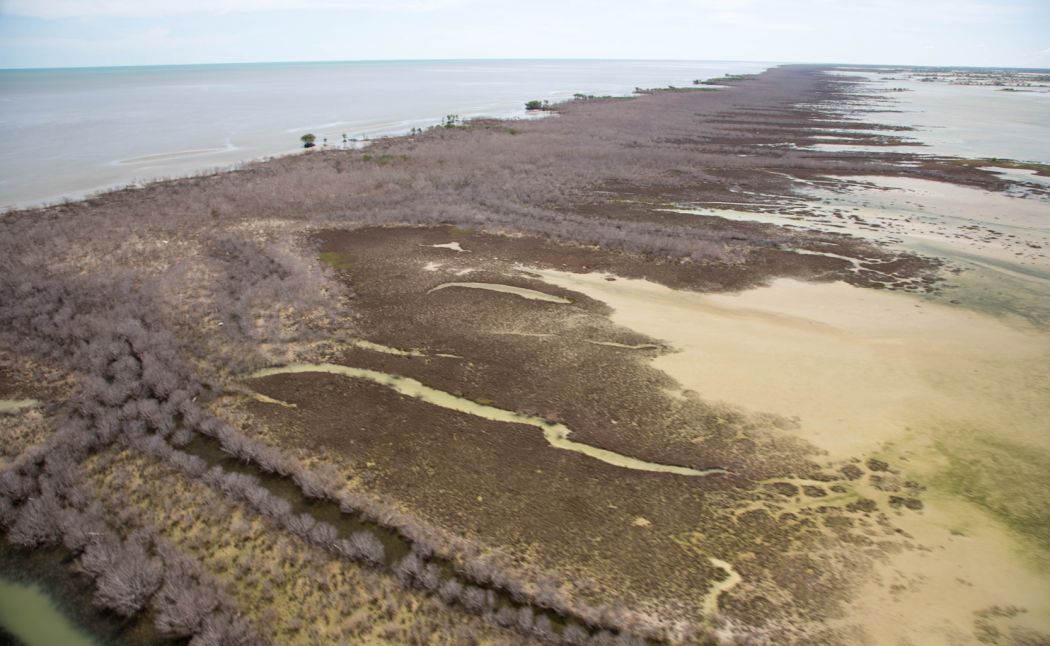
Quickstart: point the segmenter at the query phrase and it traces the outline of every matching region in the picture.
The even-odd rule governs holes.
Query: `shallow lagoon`
[[[28,646],[95,646],[97,642],[82,632],[63,615],[52,600],[39,586],[23,584],[0,576],[0,627]]]
[[[1006,92],[994,86],[955,85],[941,82],[925,82],[896,76],[888,77],[882,74],[850,71],[838,74],[863,77],[867,81],[860,90],[881,92],[890,87],[904,88],[909,91],[888,93],[892,103],[869,106],[874,112],[862,117],[886,125],[915,127],[919,132],[903,134],[920,140],[926,147],[874,148],[870,150],[863,147],[822,143],[817,148],[824,150],[855,150],[871,152],[906,152],[977,158],[998,158],[1050,163],[1050,100],[1050,91]]]

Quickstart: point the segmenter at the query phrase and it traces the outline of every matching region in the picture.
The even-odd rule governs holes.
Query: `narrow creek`
[[[0,400],[0,414],[12,414],[17,413],[24,409],[33,408],[37,407],[40,403],[36,400],[30,399],[24,399],[22,400]]]
[[[325,522],[332,526],[340,539],[347,539],[357,533],[366,532],[378,539],[384,546],[383,560],[375,567],[396,577],[398,569],[413,552],[423,561],[414,578],[414,585],[436,593],[450,585],[477,588],[495,613],[513,611],[517,617],[524,611],[531,611],[533,618],[547,617],[556,636],[561,636],[571,626],[590,635],[603,630],[618,631],[607,627],[588,624],[570,614],[533,603],[497,586],[475,580],[459,570],[452,561],[436,556],[423,557],[421,552],[414,552],[413,541],[395,529],[370,520],[357,511],[349,510],[330,499],[314,498],[305,495],[290,477],[267,471],[255,464],[233,456],[223,450],[219,441],[211,437],[197,434],[191,442],[180,450],[200,458],[211,467],[217,466],[226,471],[251,476],[270,493],[286,501],[291,507],[291,513],[298,515],[307,514],[318,522]]]
[[[727,573],[727,577],[721,581],[714,583],[704,599],[703,608],[704,616],[709,619],[714,617],[718,610],[718,602],[721,595],[737,585],[743,580],[740,574],[734,569],[730,563],[713,557],[709,557],[709,562],[713,565],[723,570]]]
[[[429,290],[428,294],[441,290],[454,287],[485,290],[514,295],[530,300],[550,302],[560,304],[571,304],[572,300],[531,289],[495,283],[461,282],[452,282],[439,285]]]
[[[251,476],[270,493],[286,501],[294,514],[306,514],[315,520],[332,525],[340,539],[348,539],[356,533],[366,532],[382,542],[384,550],[382,563],[377,566],[395,576],[407,557],[419,556],[421,551],[413,550],[413,541],[396,529],[372,521],[359,512],[348,509],[331,500],[306,496],[290,477],[265,470],[253,462],[243,460],[225,452],[217,439],[198,434],[182,450],[227,471]],[[261,370],[249,375],[251,379],[280,374],[320,372],[368,380],[429,403],[495,421],[530,425],[540,428],[552,446],[577,452],[621,467],[691,476],[703,476],[727,473],[721,468],[701,470],[650,463],[568,440],[570,430],[563,425],[478,403],[426,386],[415,380],[377,371],[334,364],[298,364]],[[570,627],[592,634],[609,628],[589,624],[565,612],[538,605],[497,586],[472,579],[447,559],[432,556],[425,558],[414,580],[416,585],[432,591],[444,590],[449,585],[476,588],[496,612],[532,613],[535,618],[546,617],[556,635],[560,636]],[[718,594],[734,584],[731,568],[726,568],[730,575],[729,580],[717,583],[708,594],[717,603]]]
[[[251,379],[282,374],[315,373],[326,373],[366,380],[389,388],[401,394],[444,408],[498,422],[529,425],[541,429],[546,440],[552,447],[577,453],[619,467],[640,471],[672,474],[691,477],[702,477],[727,474],[727,470],[720,468],[695,469],[686,467],[650,462],[568,439],[572,431],[564,425],[537,417],[486,405],[427,386],[416,380],[410,378],[374,370],[327,363],[317,364],[297,364],[260,370],[249,375]]]
[[[152,614],[146,611],[131,618],[122,618],[110,612],[98,610],[92,602],[95,587],[90,578],[75,572],[71,564],[76,555],[61,546],[26,549],[9,544],[0,536],[0,643],[7,643],[4,638],[14,638],[14,643],[30,646],[92,646],[103,644],[139,645],[185,643],[164,638],[154,627]]]
[[[657,350],[661,349],[661,346],[654,344],[645,343],[639,344],[625,344],[617,342],[605,341],[587,340],[587,343],[595,345],[633,350],[643,350],[648,349]]]

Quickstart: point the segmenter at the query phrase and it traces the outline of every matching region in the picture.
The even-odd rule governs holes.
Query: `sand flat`
[[[1003,631],[1050,630],[1050,577],[1046,576],[1046,555],[996,516],[946,484],[947,466],[961,454],[981,450],[982,442],[1013,447],[1032,456],[1045,455],[1050,443],[1044,416],[1050,405],[1050,334],[1023,322],[930,302],[912,295],[858,288],[842,283],[810,283],[784,279],[763,287],[734,294],[704,294],[674,290],[645,280],[606,280],[606,275],[531,270],[551,284],[586,294],[613,307],[613,320],[635,331],[663,340],[679,351],[654,358],[653,364],[705,399],[723,400],[742,408],[797,418],[799,436],[825,450],[832,460],[888,455],[904,469],[902,477],[920,476],[930,487],[922,514],[896,515],[894,520],[920,547],[889,556],[860,590],[841,626],[861,625],[873,643],[963,644],[980,621]],[[1032,481],[1028,499],[1016,500],[1017,489],[986,492],[976,488],[973,495],[1013,497],[1009,504],[1039,508],[1042,484]],[[1010,617],[994,609],[1012,607],[1023,610]],[[1008,471],[1016,465],[1007,459],[996,467]],[[974,484],[987,474],[973,473]]]
[[[532,269],[546,281],[605,302],[614,309],[613,320],[637,332],[665,341],[679,351],[656,358],[653,364],[705,399],[724,401],[748,409],[800,419],[799,434],[837,459],[873,450],[929,419],[964,420],[987,427],[1004,418],[1015,420],[1012,432],[1050,445],[1033,431],[1043,425],[1038,411],[1050,409],[1050,398],[1044,385],[1050,383],[1050,337],[1022,323],[925,301],[908,295],[857,288],[843,283],[811,283],[780,279],[770,286],[735,294],[703,294],[673,290],[644,280],[605,280],[605,276]]]

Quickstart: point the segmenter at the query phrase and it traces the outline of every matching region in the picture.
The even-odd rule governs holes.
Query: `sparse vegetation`
[[[748,74],[727,74],[721,77],[704,80],[694,80],[693,85],[730,85],[754,79],[756,75]]]

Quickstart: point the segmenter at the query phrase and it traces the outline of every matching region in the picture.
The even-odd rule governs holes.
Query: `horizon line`
[[[597,57],[460,57],[456,58],[396,58],[350,59],[284,60],[262,60],[197,63],[156,63],[134,64],[0,67],[0,72],[93,70],[161,68],[212,67],[283,65],[307,65],[332,64],[479,62],[673,62],[696,63],[739,63],[762,64],[773,66],[789,65],[842,66],[881,68],[943,70],[959,69],[990,70],[1010,70],[1040,72],[1050,72],[1050,67],[1028,67],[1004,65],[945,65],[811,61],[773,61],[729,59],[646,58]]]
[[[0,67],[0,71],[100,69],[146,68],[169,67],[212,67],[242,65],[273,65],[371,63],[448,62],[541,62],[545,61],[556,62],[582,61],[599,62],[699,62],[724,63],[787,64],[805,64],[822,65],[831,63],[806,63],[802,62],[723,59],[655,58],[589,57],[459,57],[457,58],[397,58],[351,59],[279,60],[228,61],[201,63],[158,63],[99,65],[40,66]]]

